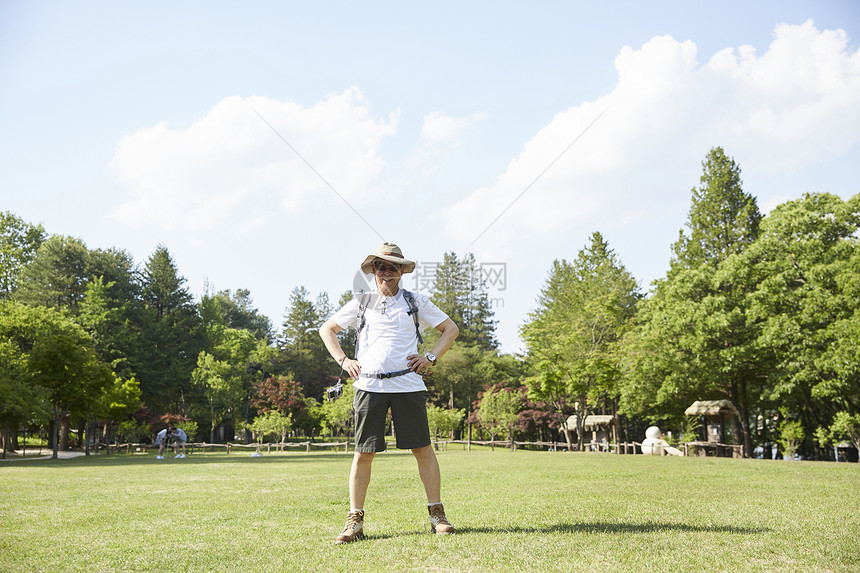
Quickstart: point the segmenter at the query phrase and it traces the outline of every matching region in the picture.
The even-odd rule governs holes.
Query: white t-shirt
[[[166,442],[167,438],[167,430],[166,428],[158,432],[156,436],[155,445],[159,445]]]
[[[167,429],[165,428],[158,433],[155,440],[156,445],[160,445],[162,443],[166,443],[168,436]],[[176,429],[177,434],[175,439],[176,439],[182,442],[187,442],[187,436],[185,432],[181,429]]]
[[[360,363],[362,374],[385,373],[400,371],[409,368],[406,357],[418,353],[415,323],[401,288],[394,297],[384,297],[375,290],[371,295],[365,314],[365,325],[360,334],[358,342],[359,352],[356,358]],[[370,392],[389,393],[424,391],[426,387],[421,376],[413,372],[396,377],[383,379],[360,376],[354,383],[355,388]],[[417,293],[411,293],[418,308],[419,329],[423,331],[428,327],[436,327],[449,317],[424,295]],[[340,328],[358,327],[357,315],[360,297],[355,297],[332,316]]]

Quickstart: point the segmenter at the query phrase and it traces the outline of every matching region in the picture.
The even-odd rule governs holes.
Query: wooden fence
[[[249,444],[193,442],[186,443],[187,452],[204,454],[208,451],[224,450],[228,455],[235,450],[271,453],[272,451],[283,452],[290,449],[299,450],[303,449],[307,453],[321,449],[331,449],[336,452],[343,448],[343,453],[349,453],[351,441],[325,442],[304,441],[300,442]],[[568,451],[567,442],[550,441],[539,441],[533,442],[498,440],[434,440],[432,444],[436,450],[447,449],[450,444],[461,444],[466,451],[470,451],[472,445],[488,447],[493,450],[497,447],[510,449],[515,452],[519,448],[552,451]],[[742,457],[742,446],[730,444],[719,444],[703,442],[685,442],[683,446],[684,455],[700,455]],[[597,452],[632,455],[641,453],[641,441],[615,443],[603,442],[590,442],[582,444],[585,452]],[[126,443],[99,446],[109,454],[123,452],[127,454],[138,453],[145,454],[148,449],[158,449],[156,445],[149,443]],[[388,446],[394,447],[394,442],[388,442]],[[661,449],[661,453],[665,455],[665,451]]]
[[[533,441],[535,442],[492,440],[494,441],[473,440],[469,441],[463,440],[438,440],[433,443],[447,448],[447,444],[464,444],[464,449],[469,450],[472,445],[488,446],[493,450],[497,447],[507,448],[514,451],[520,448],[535,448],[550,451],[568,451],[568,442]],[[634,454],[641,453],[641,449],[636,449],[642,445],[638,442],[607,443],[599,442],[587,442],[583,444],[584,452],[601,452],[619,454]],[[572,445],[575,451],[576,443]]]
[[[331,448],[336,452],[341,446],[348,454],[350,442],[346,441],[340,442],[316,442],[306,441],[304,442],[274,443],[253,443],[247,444],[225,443],[188,442],[184,445],[188,454],[197,452],[204,454],[208,451],[225,450],[228,455],[235,449],[259,451],[269,453],[273,451],[284,451],[289,448],[299,449],[303,447],[308,454],[315,448]],[[124,443],[120,444],[100,445],[100,449],[104,449],[108,454],[125,452],[126,454],[139,453],[145,454],[148,449],[158,449],[159,446],[151,443]],[[166,449],[173,449],[172,444]]]

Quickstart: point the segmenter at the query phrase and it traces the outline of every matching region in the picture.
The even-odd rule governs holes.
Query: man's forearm
[[[452,320],[448,319],[443,324],[446,326],[441,330],[441,335],[431,353],[436,356],[437,360],[441,358],[451,347],[459,334],[459,329]]]
[[[320,336],[332,358],[339,364],[341,364],[347,356],[343,350],[337,337],[337,326],[328,321],[319,330]]]

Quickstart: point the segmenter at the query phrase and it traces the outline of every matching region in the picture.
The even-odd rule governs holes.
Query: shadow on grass
[[[587,523],[564,523],[530,527],[478,527],[460,526],[454,535],[460,536],[464,535],[489,533],[494,534],[510,534],[514,533],[537,534],[567,533],[616,534],[645,534],[662,531],[743,534],[759,534],[772,531],[768,528],[756,527],[741,527],[726,525],[709,525],[705,526],[675,523],[652,522],[646,523],[598,522]],[[406,531],[399,533],[366,533],[366,541],[382,540],[408,536],[426,536],[430,534],[429,529]]]
[[[604,533],[617,534],[648,533],[662,531],[699,532],[747,534],[757,534],[771,531],[767,528],[757,527],[740,527],[728,525],[694,525],[679,523],[652,522],[644,523],[600,522],[588,522],[584,523],[564,523],[533,527],[459,527],[457,532],[462,534],[477,533]]]
[[[741,527],[726,525],[712,525],[704,526],[679,523],[664,523],[660,522],[640,523],[605,522],[591,522],[587,523],[564,523],[530,527],[473,527],[465,526],[457,527],[456,536],[487,533],[498,534],[524,533],[529,534],[575,533],[608,534],[644,534],[663,531],[717,533],[742,534],[758,534],[772,531],[768,528],[756,527]],[[430,534],[429,529],[423,529],[397,533],[366,533],[366,541],[382,540],[408,536],[425,536]]]

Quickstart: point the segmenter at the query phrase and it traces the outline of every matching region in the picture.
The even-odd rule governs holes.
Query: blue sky
[[[428,4],[393,2],[0,2],[0,207],[55,233],[79,237],[91,248],[121,247],[142,263],[160,243],[167,246],[196,297],[209,285],[217,290],[247,288],[260,310],[279,326],[292,288],[302,285],[314,295],[326,291],[333,301],[353,285],[358,264],[384,239],[397,243],[427,270],[447,252],[471,252],[492,272],[506,271],[490,286],[504,352],[521,351],[518,329],[534,305],[553,259],[574,259],[593,231],[600,231],[644,289],[667,271],[671,246],[685,222],[692,187],[697,186],[706,152],[718,144],[741,165],[745,190],[756,196],[762,211],[811,191],[828,191],[847,198],[857,193],[860,159],[860,4],[851,1],[809,2],[443,2]],[[413,289],[426,277],[413,275],[402,284]]]

